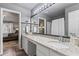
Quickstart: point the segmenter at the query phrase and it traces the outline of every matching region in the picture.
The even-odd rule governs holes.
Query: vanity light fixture
[[[43,5],[38,8],[35,8],[37,9],[33,11],[31,18],[36,15],[42,12],[48,8],[55,4],[56,3],[44,3]]]

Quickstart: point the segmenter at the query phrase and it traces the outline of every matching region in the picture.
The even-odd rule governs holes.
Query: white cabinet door
[[[45,56],[45,54],[38,50],[37,51],[37,55],[35,56]]]
[[[22,48],[24,49],[27,54],[28,54],[28,41],[26,37],[22,36]]]
[[[58,52],[54,50],[51,50],[50,48],[50,56],[65,56],[65,55]]]
[[[65,56],[65,55],[58,52],[52,49],[50,49],[42,45],[38,44],[35,45],[37,45],[36,54],[38,56]]]
[[[74,34],[79,35],[79,10],[74,11],[70,12],[68,14],[68,25],[69,23],[68,30],[69,32],[68,33],[70,36],[70,33],[76,33]]]
[[[28,41],[28,55],[33,56],[37,55],[36,54],[36,44],[31,41]]]
[[[45,56],[49,56],[49,48],[46,47],[39,44],[37,44],[37,50],[36,55],[39,56],[40,55]]]

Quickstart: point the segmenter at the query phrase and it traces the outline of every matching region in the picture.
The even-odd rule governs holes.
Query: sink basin
[[[54,47],[59,49],[66,48],[70,48],[68,46],[59,42],[49,41],[48,44],[49,45],[52,47]]]
[[[59,42],[59,40],[51,40],[49,41],[48,42],[48,43]]]

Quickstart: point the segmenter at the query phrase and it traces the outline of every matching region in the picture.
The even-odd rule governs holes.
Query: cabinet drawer
[[[37,53],[39,50],[41,54],[42,51],[43,54],[49,56],[49,48],[46,47],[39,44],[37,44]]]
[[[50,56],[65,56],[65,55],[58,52],[54,50],[51,50],[50,48]]]

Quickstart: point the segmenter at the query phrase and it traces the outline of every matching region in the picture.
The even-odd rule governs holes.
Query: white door
[[[68,22],[69,26],[68,27],[68,35],[70,35],[70,33],[75,33],[73,34],[79,35],[79,10],[75,10],[77,11],[73,11],[68,14]]]

